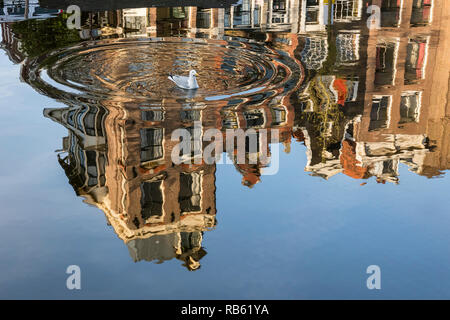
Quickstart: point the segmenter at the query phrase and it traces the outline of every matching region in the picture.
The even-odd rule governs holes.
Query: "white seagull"
[[[187,76],[169,75],[168,79],[169,79],[175,83],[178,87],[185,89],[197,89],[199,88],[196,77],[197,74],[195,70],[190,70],[188,78]]]

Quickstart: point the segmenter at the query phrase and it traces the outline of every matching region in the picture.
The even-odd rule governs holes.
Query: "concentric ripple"
[[[173,38],[148,38],[144,39],[134,39],[106,40],[86,42],[76,46],[56,51],[41,57],[32,62],[29,67],[30,75],[26,78],[35,87],[48,94],[74,92],[82,96],[100,100],[122,98],[131,99],[135,98],[157,100],[187,96],[191,99],[209,101],[222,100],[237,96],[248,97],[262,92],[284,87],[288,83],[299,81],[300,70],[294,59],[264,45],[230,38],[225,40]],[[178,89],[168,78],[169,74],[188,74],[190,69],[195,69],[199,74],[197,78],[200,88],[194,92]]]

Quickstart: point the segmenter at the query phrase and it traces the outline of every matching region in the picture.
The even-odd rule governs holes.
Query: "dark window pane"
[[[181,212],[197,212],[201,210],[200,206],[201,200],[201,177],[199,173],[194,173],[190,174],[180,174],[180,184],[179,201]]]
[[[381,27],[397,27],[399,26],[401,10],[401,0],[384,0],[382,1],[381,12]]]
[[[411,93],[402,95],[401,99],[400,110],[400,123],[418,122],[420,103],[420,93],[416,92],[415,93]]]
[[[260,127],[264,125],[264,114],[259,110],[251,110],[253,111],[248,111],[244,112],[244,117],[246,121],[247,127],[247,128]]]
[[[374,97],[372,101],[372,107],[370,117],[370,122],[369,129],[370,131],[385,128],[387,127],[389,116],[389,111],[390,97],[386,96],[381,97]]]
[[[141,135],[141,162],[145,162],[158,159],[163,157],[163,148],[162,144],[163,140],[163,128],[147,128],[145,129],[141,129],[140,133]]]
[[[423,79],[423,74],[425,63],[426,51],[427,47],[427,43],[426,39],[410,39],[407,48],[407,54],[405,66],[405,84],[409,84],[413,83],[417,80]]]
[[[163,198],[162,191],[161,187],[162,181],[156,181],[154,182],[145,182],[141,184],[141,214],[143,219],[145,220],[153,216],[161,216],[163,212],[162,210],[163,202]]]
[[[376,50],[376,64],[375,85],[386,85],[393,84],[394,77],[395,73],[395,59],[396,43],[384,43],[382,44],[378,44]]]

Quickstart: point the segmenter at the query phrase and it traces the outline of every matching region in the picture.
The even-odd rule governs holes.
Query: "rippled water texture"
[[[171,38],[169,37],[137,40],[131,39],[86,42],[79,46],[65,50],[60,50],[38,58],[32,64],[31,70],[39,75],[41,72],[64,91],[76,90],[89,97],[102,99],[111,98],[160,100],[168,98],[186,97],[198,101],[215,101],[237,96],[251,98],[258,94],[275,95],[280,90],[298,82],[302,72],[291,58],[263,44],[243,39],[238,40],[231,38],[224,40]],[[169,75],[188,75],[190,69],[197,70],[199,89],[188,91],[179,89],[167,79]],[[45,86],[48,93],[55,90],[39,76],[33,80],[39,87]]]

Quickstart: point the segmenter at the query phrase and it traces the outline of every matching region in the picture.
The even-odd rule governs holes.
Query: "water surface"
[[[251,11],[246,0],[230,9],[172,8],[144,8],[82,13],[82,31],[66,28],[66,13],[32,4],[38,13],[24,18],[20,7],[9,7],[2,23],[2,53],[0,57],[0,141],[3,151],[0,161],[0,241],[0,298],[270,299],[311,299],[450,298],[449,177],[449,63],[444,51],[450,40],[448,21],[443,18],[447,3],[434,1],[433,21],[427,19],[427,6],[419,13],[408,0],[399,12],[414,11],[411,20],[403,19],[397,30],[387,26],[391,15],[386,15],[381,32],[367,29],[363,2],[345,17],[333,10],[334,23],[302,19],[302,7],[291,1],[291,15],[281,6],[268,11],[257,2]],[[246,160],[257,159],[256,163],[238,163],[235,149],[222,154],[225,164],[173,164],[171,154],[177,142],[170,141],[173,131],[182,128],[195,133],[197,122],[202,135],[209,129],[217,129],[225,140],[230,129],[254,130],[259,146],[254,154],[246,147]],[[187,74],[190,69],[197,70],[200,88],[195,91],[178,90],[167,78],[169,74]],[[66,267],[78,264],[82,274],[82,290],[66,289]],[[371,265],[381,266],[382,290],[368,290],[366,268]],[[261,160],[264,149],[280,169],[275,175],[267,175],[269,165]],[[209,142],[193,142],[192,159],[202,154]],[[264,133],[280,136],[278,144],[262,138]]]

